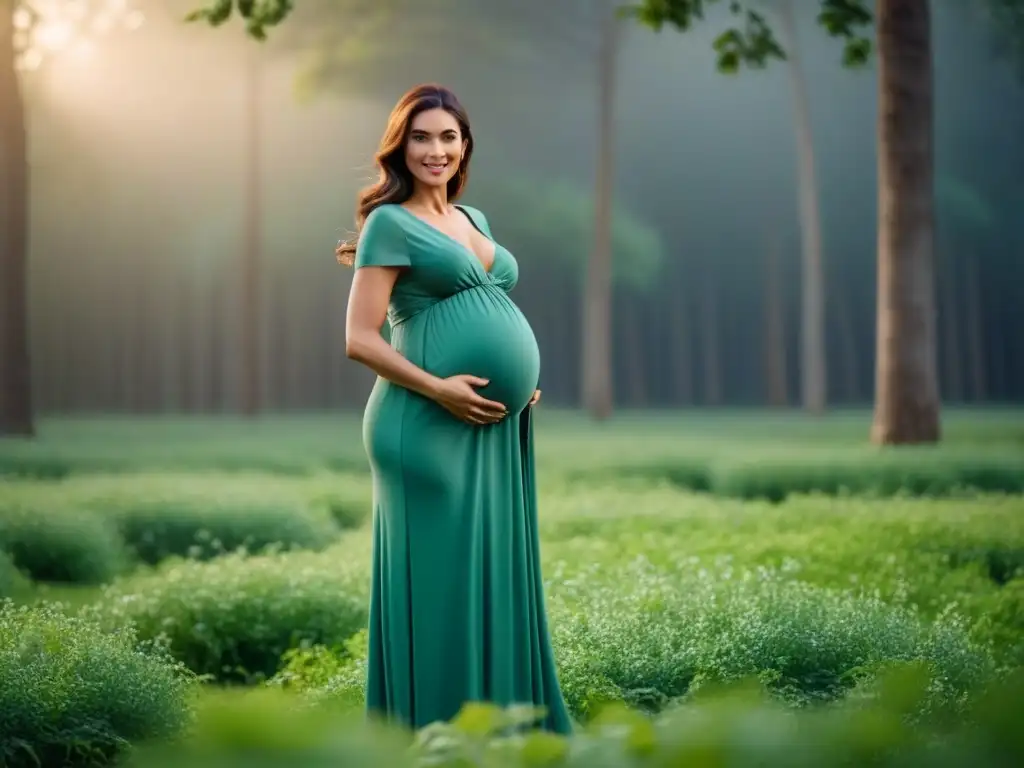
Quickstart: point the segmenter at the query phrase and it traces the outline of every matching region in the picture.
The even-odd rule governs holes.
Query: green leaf
[[[738,73],[740,61],[738,53],[734,51],[730,51],[720,54],[718,61],[718,67],[719,71],[725,74],[733,74]]]
[[[564,760],[568,755],[569,747],[567,740],[563,737],[551,733],[540,731],[535,731],[527,736],[524,740],[521,755],[524,763],[529,766],[543,766],[557,764]]]
[[[500,708],[492,704],[476,702],[467,702],[452,721],[452,726],[458,731],[468,735],[481,737],[489,735],[501,728],[504,723],[503,713]]]
[[[870,40],[863,38],[858,38],[848,42],[844,48],[843,65],[849,68],[859,68],[867,65],[870,59],[872,50],[872,44]]]

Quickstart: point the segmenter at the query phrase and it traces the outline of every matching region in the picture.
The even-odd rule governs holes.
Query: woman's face
[[[444,109],[436,108],[421,112],[412,121],[406,146],[405,159],[407,167],[417,181],[427,186],[436,187],[444,186],[457,172],[466,144],[456,119]]]

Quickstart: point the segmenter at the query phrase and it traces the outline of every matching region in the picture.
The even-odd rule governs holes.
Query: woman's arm
[[[387,309],[392,289],[400,271],[399,267],[373,267],[358,268],[354,274],[346,315],[346,357],[362,363],[381,376],[398,385],[420,394],[436,402],[457,417],[471,424],[480,425],[496,423],[507,415],[506,406],[482,397],[473,387],[486,386],[488,381],[472,375],[461,374],[443,379],[430,374],[408,360],[383,339],[380,332],[386,319]]]
[[[401,270],[394,267],[366,267],[355,270],[351,286],[346,315],[346,356],[365,365],[379,375],[399,385],[432,399],[437,398],[442,380],[412,363],[385,341],[381,335],[392,290]]]

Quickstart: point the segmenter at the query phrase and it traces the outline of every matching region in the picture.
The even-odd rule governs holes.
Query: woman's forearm
[[[348,358],[361,363],[391,382],[434,400],[441,379],[431,374],[409,361],[382,338],[378,332],[371,334],[358,334],[346,339],[346,354]]]

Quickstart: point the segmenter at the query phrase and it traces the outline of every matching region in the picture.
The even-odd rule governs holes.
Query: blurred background
[[[31,326],[37,408],[41,413],[266,411],[361,408],[374,377],[343,354],[344,312],[351,271],[334,263],[333,246],[352,232],[355,192],[373,178],[372,156],[393,102],[412,84],[433,79],[454,88],[470,113],[478,145],[465,202],[484,209],[496,235],[519,259],[522,277],[513,297],[531,320],[542,348],[544,401],[574,407],[580,400],[581,286],[593,238],[595,173],[598,165],[601,20],[589,2],[433,0],[390,13],[367,4],[304,0],[263,45],[247,39],[238,21],[217,29],[182,22],[191,0],[136,0],[121,5],[117,29],[78,38],[51,32],[23,75],[31,151]],[[716,71],[712,40],[731,20],[725,8],[713,6],[706,21],[685,34],[622,24],[614,73],[613,375],[615,404],[625,408],[799,404],[800,240],[797,210],[797,114],[786,62],[728,77]],[[985,21],[965,3],[934,3],[941,388],[945,402],[1010,402],[1024,398],[1024,232],[1018,214],[1024,204],[1024,82],[999,52]],[[816,26],[817,3],[795,3],[796,25],[816,157],[823,246],[828,397],[831,405],[869,405],[873,395],[876,245],[876,68],[843,69],[840,44]]]
[[[882,450],[868,441],[875,387],[878,67],[844,68],[842,44],[823,33],[816,14],[848,0],[757,2],[791,58],[730,76],[718,72],[714,39],[736,21],[722,1],[685,34],[608,21],[613,0],[304,0],[258,44],[235,16],[222,26],[182,21],[202,0],[0,0],[0,64],[0,85],[1,209],[18,213],[20,129],[28,130],[29,296],[20,291],[17,221],[0,258],[0,366],[0,548],[0,766],[124,765],[609,767],[859,765],[995,768],[1024,762],[1024,318],[1024,56],[1024,1],[934,0],[936,273],[941,444]],[[579,730],[570,743],[536,736],[491,750],[485,743],[524,714],[473,708],[417,737],[368,730],[363,719],[374,492],[359,425],[374,375],[344,356],[344,316],[352,271],[335,263],[334,246],[352,232],[356,191],[375,177],[371,159],[393,103],[412,85],[433,79],[453,88],[469,111],[478,144],[465,203],[483,209],[497,238],[518,257],[521,278],[513,293],[541,343],[543,397],[536,413],[536,467],[545,597],[561,685]],[[611,388],[600,363],[584,376],[586,266],[611,252]],[[934,408],[926,384],[896,394],[897,443],[929,436]],[[19,307],[27,297],[34,402],[19,397]],[[821,249],[802,249],[815,212],[797,204],[811,156]],[[920,333],[892,364],[913,383],[928,346]],[[720,686],[741,684],[745,695],[712,696]],[[614,205],[600,216],[603,190]]]

